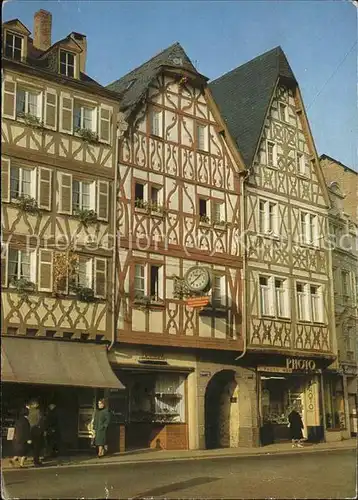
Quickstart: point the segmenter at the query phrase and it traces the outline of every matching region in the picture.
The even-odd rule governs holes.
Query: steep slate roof
[[[279,77],[287,78],[298,84],[282,49],[278,46],[209,83],[209,87],[218,106],[222,116],[245,161],[247,168],[252,164],[261,133],[267,111],[275,86]]]
[[[154,79],[164,66],[187,70],[191,72],[198,73],[192,63],[179,43],[177,42],[172,45],[127,74],[121,78],[109,84],[106,88],[110,90],[118,93],[121,100],[121,110],[127,110],[128,115],[144,95],[150,83]]]

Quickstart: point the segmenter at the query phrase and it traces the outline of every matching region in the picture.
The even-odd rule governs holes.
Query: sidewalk
[[[291,443],[283,443],[268,445],[263,447],[251,448],[227,448],[212,450],[189,450],[179,451],[157,450],[143,450],[113,454],[104,457],[100,459],[94,455],[63,457],[57,459],[45,460],[43,469],[49,467],[63,467],[86,466],[113,464],[123,464],[146,463],[190,460],[201,459],[209,459],[229,457],[249,457],[278,454],[285,455],[310,453],[326,451],[330,451],[357,450],[357,439],[355,438],[334,443],[308,443],[304,444],[303,448],[292,448]],[[8,458],[3,458],[1,464],[3,470],[23,470],[19,468],[11,466]],[[34,469],[31,459],[27,460],[26,468]]]

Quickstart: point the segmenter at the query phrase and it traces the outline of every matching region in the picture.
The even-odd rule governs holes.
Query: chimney
[[[80,72],[85,73],[86,64],[87,52],[87,40],[85,35],[76,32],[72,32],[70,36],[75,40],[77,44],[81,47],[82,51],[80,55]]]
[[[52,18],[52,14],[48,11],[41,9],[34,14],[34,26],[33,43],[36,48],[45,51],[51,46],[51,38]]]

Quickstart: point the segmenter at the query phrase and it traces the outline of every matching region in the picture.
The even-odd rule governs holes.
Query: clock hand
[[[190,285],[192,285],[200,278],[200,274],[193,280],[195,281],[190,282]]]

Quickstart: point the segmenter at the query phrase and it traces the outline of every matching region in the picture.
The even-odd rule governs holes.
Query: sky
[[[160,1],[112,1],[64,0],[49,1],[11,0],[3,4],[3,22],[17,17],[32,31],[34,13],[41,8],[51,11],[53,16],[52,43],[75,31],[87,35],[88,55],[86,72],[104,86],[119,78],[176,41],[180,42],[199,72],[212,80],[278,45],[282,47],[299,83],[318,153],[331,156],[351,168],[358,170],[357,52],[357,21],[358,7],[350,0],[293,0],[181,1],[164,0]]]

